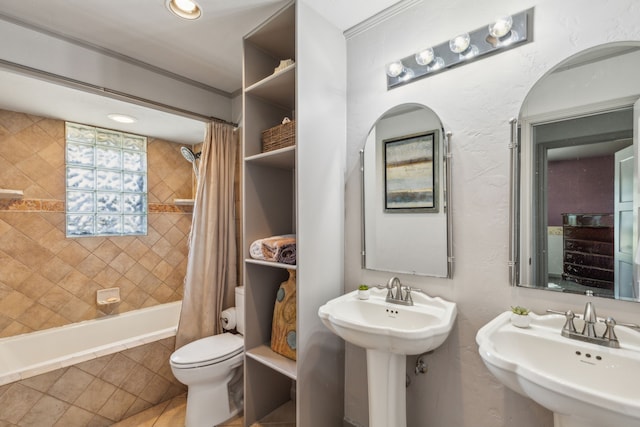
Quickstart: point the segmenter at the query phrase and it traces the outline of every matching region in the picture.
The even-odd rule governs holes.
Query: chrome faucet
[[[403,293],[403,288],[399,278],[393,276],[388,282],[386,287],[388,291],[386,298],[386,302],[397,304],[408,305],[413,305],[413,300],[411,296],[411,287],[404,287],[404,296]]]
[[[585,308],[583,316],[584,324],[582,332],[582,335],[589,338],[597,338],[595,326],[597,319],[595,308],[591,302],[586,302]]]
[[[578,317],[570,310],[562,312],[551,310],[547,310],[547,312],[564,315],[566,320],[561,332],[562,336],[569,338],[618,349],[620,345],[614,329],[616,322],[612,317],[608,317],[604,322],[606,326],[604,333],[599,337],[594,327],[598,320],[594,305],[590,302],[587,302],[582,317],[584,324],[582,331],[578,332],[575,327],[573,318]],[[621,325],[633,328],[640,329],[640,325],[621,323]]]

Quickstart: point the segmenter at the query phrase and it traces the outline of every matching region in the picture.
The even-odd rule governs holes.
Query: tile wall
[[[24,191],[24,200],[0,200],[0,338],[67,324],[102,316],[96,305],[96,290],[119,286],[122,300],[114,312],[122,312],[181,299],[187,260],[187,241],[191,223],[191,208],[173,205],[173,199],[188,199],[193,197],[193,181],[191,165],[181,155],[177,144],[152,138],[148,139],[148,199],[149,203],[148,236],[102,237],[67,239],[65,235],[64,203],[65,197],[64,166],[64,122],[0,109],[0,188]]]
[[[0,387],[0,425],[5,426],[39,427],[48,426],[64,427],[107,426],[185,393],[186,388],[173,377],[168,360],[175,346],[175,336],[166,339],[132,348],[121,352],[101,357],[69,367],[56,370]]]

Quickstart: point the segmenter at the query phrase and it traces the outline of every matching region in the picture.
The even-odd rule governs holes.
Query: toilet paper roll
[[[223,329],[228,330],[235,329],[237,322],[236,311],[235,307],[232,307],[222,311],[220,318],[222,323]]]

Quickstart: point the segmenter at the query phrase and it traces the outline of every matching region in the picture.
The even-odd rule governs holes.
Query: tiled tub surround
[[[0,407],[0,425],[39,426],[107,426],[185,392],[186,388],[173,377],[168,360],[175,347],[175,335],[181,303],[175,302],[101,319],[0,340],[0,369],[7,370],[0,375]],[[70,350],[67,355],[59,352],[66,348]]]
[[[187,261],[187,241],[191,223],[191,208],[174,206],[173,199],[190,199],[193,193],[193,179],[191,165],[181,156],[178,144],[151,138],[148,142],[148,236],[96,237],[69,239],[65,237],[64,122],[0,109],[0,187],[24,191],[24,200],[0,200],[0,338],[103,317],[96,303],[96,290],[119,286],[122,301],[113,312],[122,312],[180,300]]]

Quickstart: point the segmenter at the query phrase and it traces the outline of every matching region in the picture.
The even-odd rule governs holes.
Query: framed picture
[[[385,198],[385,212],[438,212],[438,130],[394,138],[384,140]]]

